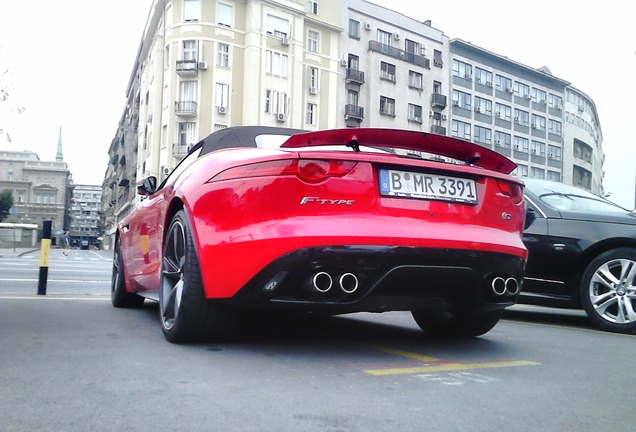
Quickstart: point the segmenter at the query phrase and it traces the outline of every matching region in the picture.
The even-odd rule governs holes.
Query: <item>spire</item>
[[[62,129],[60,126],[59,132],[57,149],[56,158],[55,157],[56,162],[63,162],[63,158],[62,141]]]

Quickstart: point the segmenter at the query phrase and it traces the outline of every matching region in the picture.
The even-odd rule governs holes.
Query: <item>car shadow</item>
[[[589,330],[599,330],[582,310],[576,310],[552,308],[528,305],[517,305],[505,310],[503,319],[506,320],[553,326],[563,326]]]

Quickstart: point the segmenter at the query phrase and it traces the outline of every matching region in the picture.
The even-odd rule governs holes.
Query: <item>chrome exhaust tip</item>
[[[345,273],[339,276],[338,281],[340,287],[342,291],[348,294],[355,292],[358,288],[359,284],[358,279],[353,273]]]
[[[333,284],[332,277],[328,273],[324,272],[318,272],[313,276],[312,281],[313,288],[318,292],[325,293],[330,290]]]
[[[514,278],[511,277],[506,280],[505,283],[506,290],[509,295],[514,295],[518,293],[519,291],[519,285],[518,281]]]
[[[491,286],[492,290],[495,295],[500,296],[504,295],[506,292],[506,280],[503,279],[505,278],[500,277],[496,277],[491,281]]]

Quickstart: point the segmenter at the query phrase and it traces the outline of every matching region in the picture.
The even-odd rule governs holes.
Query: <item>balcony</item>
[[[176,71],[178,75],[183,76],[194,76],[198,74],[198,64],[197,60],[176,60]]]
[[[197,101],[175,101],[175,114],[180,117],[195,117],[197,114]]]
[[[191,144],[182,144],[176,143],[174,144],[173,145],[173,149],[172,153],[174,158],[181,159],[186,156],[189,152],[192,146]]]
[[[441,109],[444,109],[447,105],[447,96],[444,95],[439,93],[433,93],[431,96],[431,106],[433,107],[437,107]]]
[[[403,60],[403,61],[423,67],[430,70],[430,60],[420,55],[386,45],[376,41],[371,40],[369,43],[369,50],[375,52],[379,52],[387,55],[394,58]]]
[[[364,74],[365,73],[356,69],[348,68],[346,70],[346,83],[348,84],[350,83],[360,85],[365,83]]]
[[[438,125],[431,125],[431,133],[433,133],[441,135],[446,135],[446,128]]]
[[[364,108],[356,105],[351,104],[347,104],[345,107],[345,120],[355,120],[361,122],[364,118]]]

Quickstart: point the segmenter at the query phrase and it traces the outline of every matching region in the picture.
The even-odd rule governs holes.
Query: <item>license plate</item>
[[[380,183],[380,194],[384,196],[390,196],[432,200],[438,200],[476,204],[478,203],[476,188],[474,180],[447,176],[383,169],[379,169]]]

